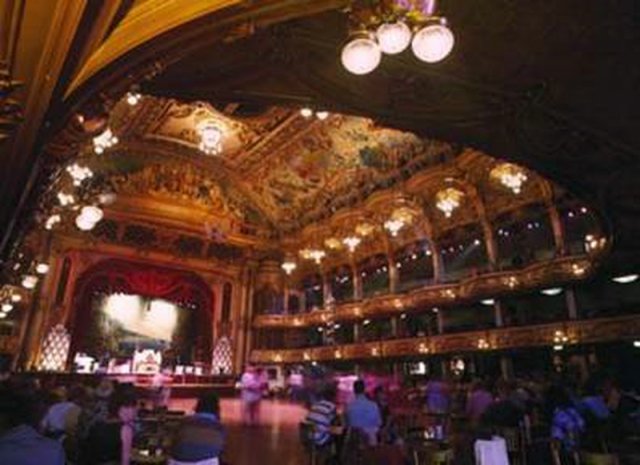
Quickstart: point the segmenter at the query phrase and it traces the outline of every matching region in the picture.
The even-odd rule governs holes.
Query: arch
[[[196,273],[158,265],[117,259],[106,259],[89,268],[79,277],[75,284],[72,307],[72,316],[70,320],[71,345],[69,355],[72,356],[86,344],[86,332],[93,320],[92,300],[97,293],[121,293],[139,295],[149,298],[159,298],[178,303],[193,311],[193,327],[198,329],[195,339],[192,356],[195,360],[209,362],[212,351],[212,327],[215,297],[207,283]]]

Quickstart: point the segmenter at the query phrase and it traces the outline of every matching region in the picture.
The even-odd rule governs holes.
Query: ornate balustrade
[[[415,309],[423,309],[429,306],[447,305],[459,300],[473,300],[513,291],[519,291],[564,283],[584,278],[593,265],[587,257],[564,257],[530,265],[524,269],[483,274],[465,279],[455,283],[428,286],[405,293],[379,296],[357,302],[346,303],[330,308],[294,315],[257,315],[252,325],[256,328],[282,328],[321,325],[329,321],[346,321],[379,316],[383,314],[398,314]]]
[[[611,318],[576,321],[568,321],[550,324],[496,329],[455,334],[392,340],[344,345],[291,350],[253,350],[249,359],[254,363],[296,363],[314,361],[326,361],[338,359],[360,360],[387,357],[403,357],[477,351],[500,350],[524,347],[533,347],[561,345],[568,346],[579,344],[610,341],[640,337],[640,315]]]

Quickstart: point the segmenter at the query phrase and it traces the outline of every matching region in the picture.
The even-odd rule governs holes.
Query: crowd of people
[[[127,465],[131,464],[135,438],[140,426],[140,401],[134,384],[120,383],[107,378],[100,379],[93,385],[79,384],[50,386],[42,385],[38,378],[13,376],[0,382],[0,463],[15,465]],[[215,394],[207,393],[199,398],[193,415],[184,416],[173,432],[166,455],[169,465],[197,464],[202,465],[218,465],[225,441],[225,432],[221,424],[219,400]]]
[[[459,447],[458,456],[468,453],[473,455],[473,442],[478,439],[489,439],[509,429],[526,434],[532,443],[532,437],[540,439],[541,450],[531,451],[535,463],[551,463],[551,455],[555,454],[559,463],[570,463],[579,452],[588,451],[602,455],[623,446],[625,439],[640,434],[640,397],[632,392],[622,392],[610,378],[594,376],[578,387],[571,379],[534,378],[510,381],[477,379],[469,383],[455,382],[435,378],[402,386],[392,385],[367,385],[360,379],[353,384],[354,395],[351,401],[343,405],[336,401],[335,384],[329,379],[316,400],[310,404],[305,423],[310,426],[310,437],[316,448],[338,450],[342,447],[346,430],[357,430],[370,446],[381,444],[403,444],[408,433],[406,417],[424,415],[436,420],[429,436]],[[462,428],[450,428],[453,417]],[[454,463],[470,463],[461,459]],[[459,436],[445,438],[445,434]]]

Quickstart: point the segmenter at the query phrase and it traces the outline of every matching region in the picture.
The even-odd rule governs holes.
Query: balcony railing
[[[252,323],[255,328],[274,328],[303,327],[321,325],[329,321],[353,321],[387,314],[391,315],[404,313],[413,309],[423,309],[429,306],[449,305],[454,302],[462,300],[475,300],[508,292],[521,291],[573,281],[584,278],[592,268],[591,260],[584,257],[565,257],[534,264],[516,271],[493,272],[471,277],[455,283],[430,285],[404,293],[377,296],[360,301],[336,305],[332,308],[321,309],[308,313],[277,315],[257,315]]]
[[[504,328],[455,334],[392,340],[291,350],[252,350],[250,358],[253,363],[301,363],[315,361],[356,360],[390,357],[413,357],[451,353],[488,351],[527,347],[556,346],[568,347],[578,344],[602,342],[636,338],[640,337],[640,315],[615,318],[560,322],[551,324],[511,328]]]

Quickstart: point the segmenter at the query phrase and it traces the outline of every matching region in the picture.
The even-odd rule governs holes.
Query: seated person
[[[347,426],[357,429],[364,433],[367,437],[370,445],[377,445],[377,436],[382,424],[382,417],[378,405],[374,402],[368,399],[365,393],[365,383],[361,380],[357,380],[354,384],[355,399],[346,407],[345,416]]]
[[[76,430],[82,409],[75,401],[80,395],[78,387],[74,389],[71,396],[67,396],[67,390],[63,387],[56,389],[53,393],[55,400],[47,412],[41,423],[41,428],[45,435],[52,438],[57,439],[65,435],[74,435]]]
[[[66,461],[62,445],[55,440],[46,438],[37,432],[28,422],[33,416],[30,408],[35,404],[34,400],[4,387],[0,389],[0,463],[15,465],[64,465]]]
[[[312,441],[318,446],[324,446],[330,443],[331,439],[330,426],[336,422],[337,418],[337,408],[335,403],[336,391],[335,386],[326,386],[320,393],[320,399],[312,404],[308,413],[305,419],[305,423],[313,425]]]
[[[204,465],[218,465],[224,447],[225,433],[220,421],[220,409],[218,397],[213,392],[200,396],[194,414],[184,419],[175,433],[170,453],[169,465],[193,464]]]

